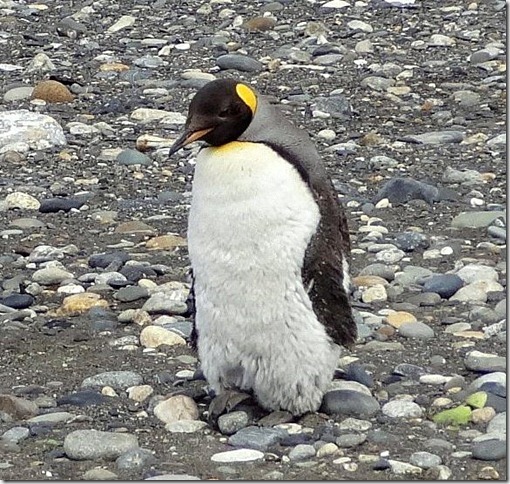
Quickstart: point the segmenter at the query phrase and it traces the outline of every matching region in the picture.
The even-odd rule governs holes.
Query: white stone
[[[180,113],[156,109],[146,108],[138,108],[133,111],[130,115],[131,119],[142,122],[161,121],[168,122],[172,124],[176,124],[183,125],[186,121],[186,117]]]
[[[420,406],[414,402],[410,401],[402,400],[393,400],[383,405],[382,410],[383,414],[389,417],[394,418],[417,418],[422,416],[423,412]]]
[[[165,426],[165,430],[174,433],[193,433],[201,430],[208,426],[206,422],[199,420],[189,420],[185,419],[170,423]]]
[[[379,302],[383,302],[387,300],[387,293],[384,284],[375,284],[375,285],[367,288],[362,294],[362,301],[365,303]]]
[[[114,33],[119,31],[124,28],[132,26],[135,23],[136,19],[135,17],[128,15],[124,15],[118,19],[114,24],[107,29],[108,34],[109,33]]]
[[[141,345],[147,348],[157,348],[163,345],[171,346],[180,345],[185,345],[186,341],[179,335],[160,326],[150,325],[143,328],[140,335],[140,341]]]
[[[235,450],[217,453],[212,456],[211,459],[214,462],[222,463],[245,462],[253,461],[262,459],[264,456],[263,452],[257,450],[249,449],[238,449]]]
[[[8,209],[13,209],[15,208],[31,210],[38,210],[40,206],[40,202],[34,197],[30,195],[23,192],[13,192],[6,196],[5,201]]]
[[[34,150],[42,150],[57,146],[64,146],[67,142],[62,128],[56,120],[49,116],[25,110],[3,111],[0,117],[0,153],[12,150],[17,151],[19,150],[14,148],[27,148],[23,151]]]

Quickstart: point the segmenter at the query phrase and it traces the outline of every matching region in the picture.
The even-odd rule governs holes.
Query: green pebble
[[[453,424],[460,425],[465,424],[469,422],[472,411],[470,407],[463,405],[456,407],[451,409],[445,410],[433,416],[433,422],[440,424]]]
[[[482,391],[479,391],[474,393],[467,397],[465,401],[470,407],[475,408],[483,408],[485,405],[487,401],[488,396],[486,392]]]

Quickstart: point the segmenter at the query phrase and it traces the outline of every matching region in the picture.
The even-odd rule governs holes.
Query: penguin
[[[241,392],[251,395],[262,408],[268,411],[287,411],[296,416],[318,410],[333,378],[342,346],[350,348],[356,342],[357,332],[349,300],[349,270],[350,244],[347,219],[318,152],[307,133],[297,128],[267,99],[248,84],[231,79],[217,79],[202,86],[191,101],[183,133],[169,150],[169,156],[196,140],[205,142],[196,159],[188,224],[188,247],[192,273],[192,286],[188,300],[193,316],[193,343],[196,347],[204,376],[218,398]]]

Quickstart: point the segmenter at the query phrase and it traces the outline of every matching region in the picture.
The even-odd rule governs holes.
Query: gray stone
[[[138,373],[131,371],[109,371],[89,377],[82,381],[81,387],[84,388],[97,387],[110,386],[115,389],[120,389],[122,390],[132,386],[141,385],[143,382],[143,377]]]
[[[359,275],[373,275],[381,277],[388,281],[392,281],[395,277],[395,273],[394,269],[387,265],[382,263],[374,263],[367,266],[360,271]]]
[[[423,287],[424,291],[436,293],[443,298],[447,299],[453,295],[464,285],[464,281],[456,274],[437,274],[439,275],[434,275],[429,278],[424,282]]]
[[[494,373],[489,373],[479,377],[470,384],[470,390],[474,391],[478,389],[486,383],[491,382],[499,384],[506,388],[506,379],[507,377],[505,372],[492,372]]]
[[[54,424],[68,421],[74,418],[76,415],[68,412],[52,412],[54,413],[49,413],[36,416],[31,418],[26,421],[32,424],[39,423],[50,424]]]
[[[341,448],[350,448],[355,447],[362,444],[367,438],[366,434],[360,433],[347,433],[339,436],[335,441],[337,446]]]
[[[439,192],[437,188],[431,185],[409,178],[392,178],[381,188],[374,198],[374,203],[386,198],[392,203],[405,203],[411,200],[423,200],[430,204],[439,199],[438,198]]]
[[[474,438],[472,442],[471,450],[473,458],[486,461],[500,460],[505,458],[507,454],[506,438],[506,434],[493,433],[491,434],[483,434],[482,436]]]
[[[3,98],[5,102],[9,102],[18,101],[31,98],[32,93],[34,88],[31,86],[21,86],[23,87],[18,87],[10,89],[5,93]]]
[[[464,133],[460,131],[450,130],[452,131],[444,130],[446,131],[441,131],[424,133],[419,135],[412,135],[404,137],[404,141],[417,143],[420,144],[437,144],[456,143],[460,143],[464,138]]]
[[[74,275],[66,270],[61,268],[52,266],[50,266],[37,270],[32,276],[32,280],[37,283],[43,285],[54,285],[59,284],[65,280],[74,278]]]
[[[64,146],[67,142],[62,127],[50,116],[33,112],[28,110],[16,110],[14,111],[3,111],[0,120],[0,152],[11,151],[11,150],[21,152],[31,149],[36,150],[42,150],[58,146]]]
[[[321,411],[329,415],[337,414],[341,415],[357,417],[372,417],[380,410],[380,406],[376,399],[363,393],[351,390],[333,390],[325,393],[322,404]]]
[[[502,371],[506,371],[506,359],[505,357],[484,353],[476,350],[470,352],[465,356],[464,361],[466,368],[472,371],[487,373]]]
[[[19,427],[13,427],[2,434],[1,440],[8,442],[17,443],[28,438],[30,434],[29,428],[17,426]]]
[[[382,413],[387,416],[391,418],[417,418],[422,416],[423,412],[420,406],[416,403],[411,401],[405,400],[393,400],[383,405],[382,409]]]
[[[396,235],[394,242],[398,249],[400,249],[406,252],[410,252],[414,251],[418,249],[425,249],[429,247],[429,242],[427,236],[421,233],[409,231],[410,232],[404,232]]]
[[[117,458],[116,463],[116,467],[120,470],[128,470],[141,471],[147,469],[157,461],[153,453],[148,450],[140,448],[133,448],[123,453]]]
[[[120,433],[106,432],[94,430],[76,430],[67,435],[64,441],[64,451],[70,459],[79,460],[96,460],[100,459],[113,460],[129,450],[138,447],[138,440],[136,436],[128,433]]]
[[[493,223],[498,218],[506,219],[506,212],[494,210],[496,211],[484,211],[462,212],[454,217],[451,223],[451,226],[457,228],[480,228],[487,227]]]
[[[244,72],[258,72],[263,69],[263,65],[258,61],[250,57],[244,55],[234,54],[228,54],[220,56],[216,60],[216,64],[222,69],[230,69],[239,71]]]
[[[157,292],[150,297],[144,304],[142,310],[146,311],[151,314],[167,314],[169,315],[182,314],[186,313],[188,309],[186,303],[182,301],[173,300],[168,297],[168,295],[162,292]]]
[[[218,427],[221,433],[225,435],[230,435],[234,434],[240,430],[248,425],[248,416],[246,412],[240,411],[235,411],[220,416],[218,419]]]
[[[506,228],[504,228],[496,226],[489,226],[487,230],[487,233],[492,236],[502,240],[506,241],[507,237],[507,232]]]
[[[442,177],[442,181],[446,183],[456,183],[470,185],[474,184],[483,183],[483,177],[478,171],[474,170],[464,169],[466,170],[457,170],[451,167],[447,167],[444,172]]]
[[[350,118],[352,110],[348,98],[342,95],[332,95],[328,97],[320,97],[316,99],[315,109],[324,112],[329,113],[332,117],[336,119],[345,120]]]
[[[316,455],[316,451],[313,445],[305,444],[299,444],[293,447],[289,453],[289,459],[292,461],[297,462],[306,460],[312,458]]]
[[[470,284],[475,282],[484,281],[498,281],[498,274],[496,270],[492,267],[483,265],[475,264],[468,264],[457,271],[457,276],[461,278],[466,284]]]
[[[166,430],[172,433],[194,433],[204,429],[209,426],[205,421],[197,420],[183,419],[175,422],[171,422],[165,425],[165,430]]]
[[[115,293],[114,298],[122,302],[131,302],[136,301],[140,299],[147,298],[149,295],[148,291],[145,287],[137,286],[130,286],[128,287],[124,287],[120,289]]]
[[[449,453],[453,451],[455,447],[453,444],[443,439],[437,438],[430,438],[423,442],[423,447],[434,453],[438,453],[440,454],[445,453]]]
[[[145,480],[156,480],[171,481],[192,480],[201,480],[200,478],[195,476],[184,474],[161,474],[156,476],[155,476],[144,479]]]
[[[149,156],[145,155],[145,154],[133,149],[126,149],[117,154],[116,160],[119,164],[127,166],[136,165],[141,165],[146,166],[151,165],[152,161]]]
[[[287,435],[285,430],[260,427],[251,426],[243,428],[234,434],[230,436],[228,441],[229,445],[251,449],[259,450],[265,452],[272,446],[277,444]]]
[[[497,414],[489,423],[487,427],[487,433],[506,433],[507,425],[507,412],[503,412]]]
[[[400,326],[398,330],[399,334],[407,338],[427,339],[434,338],[435,334],[433,329],[425,323],[417,321],[418,322],[413,322],[405,323]]]
[[[422,451],[418,451],[420,452],[415,452],[411,455],[409,460],[411,464],[415,465],[424,469],[428,469],[432,467],[437,466],[442,464],[442,460],[440,456],[428,452]]]
[[[360,84],[363,87],[367,87],[373,90],[380,91],[386,91],[388,87],[394,86],[395,82],[393,79],[383,77],[375,76],[368,76],[363,79]]]

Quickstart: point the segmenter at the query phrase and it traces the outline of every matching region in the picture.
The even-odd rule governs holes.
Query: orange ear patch
[[[236,86],[236,92],[241,99],[251,110],[254,115],[257,107],[257,97],[254,91],[245,84],[238,83]]]

